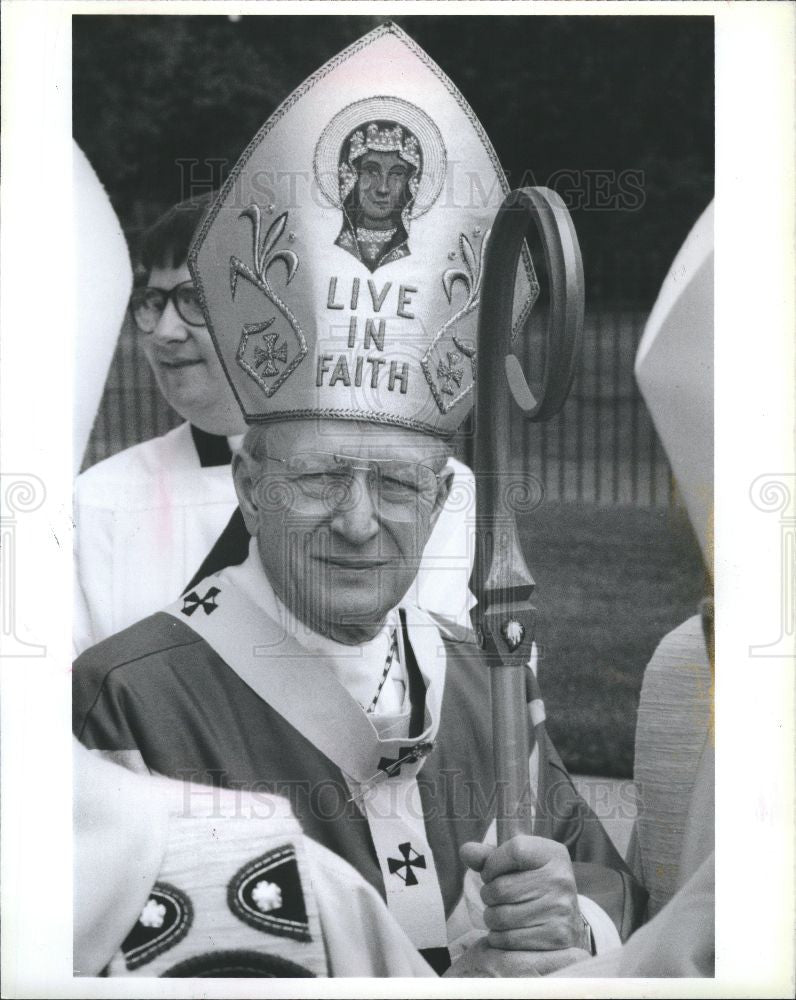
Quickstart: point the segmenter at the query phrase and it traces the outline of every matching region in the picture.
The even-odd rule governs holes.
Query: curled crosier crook
[[[492,227],[481,292],[481,314],[489,317],[492,358],[503,356],[505,373],[512,396],[528,420],[535,422],[550,420],[562,408],[572,385],[582,335],[584,308],[584,282],[581,256],[577,237],[567,208],[557,193],[550,188],[522,188],[511,192],[503,202]],[[539,396],[532,392],[518,359],[511,350],[511,332],[515,277],[524,241],[532,225],[537,229],[543,249],[550,286],[550,305],[545,341],[544,368]],[[482,356],[479,360],[481,369],[488,362]]]

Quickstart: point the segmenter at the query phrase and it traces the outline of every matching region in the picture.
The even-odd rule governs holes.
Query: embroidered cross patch
[[[418,885],[418,880],[412,868],[425,869],[426,865],[425,857],[412,848],[410,841],[398,845],[398,849],[403,859],[387,858],[388,867],[390,872],[402,879],[406,886]],[[401,873],[405,868],[405,874]]]
[[[220,592],[220,589],[212,586],[202,598],[194,591],[184,597],[184,605],[180,612],[189,617],[201,606],[207,616],[211,615],[218,606],[215,599]]]
[[[279,375],[279,370],[275,361],[286,363],[288,359],[288,345],[284,342],[278,345],[279,333],[262,333],[262,337],[265,347],[255,347],[254,354],[254,367],[259,368],[263,365],[262,374],[269,377]],[[270,325],[275,321],[271,318],[266,325]]]
[[[464,373],[464,369],[457,367],[462,357],[456,352],[447,351],[447,363],[440,361],[438,366],[437,373],[438,377],[444,381],[441,391],[447,395],[454,395],[456,390],[454,387],[454,382],[457,389],[461,386]]]

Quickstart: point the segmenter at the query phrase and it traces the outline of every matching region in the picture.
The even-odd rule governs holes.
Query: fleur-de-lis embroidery
[[[443,274],[442,279],[443,287],[449,304],[452,300],[453,289],[456,282],[460,282],[465,286],[467,293],[467,299],[457,317],[470,311],[477,302],[480,291],[482,272],[481,263],[487,238],[482,242],[480,256],[476,257],[472,244],[465,234],[461,232],[459,241],[461,254],[464,262],[464,269],[458,268],[447,269]]]
[[[464,335],[460,325],[464,319],[478,307],[482,280],[484,251],[488,240],[487,232],[476,251],[466,233],[460,233],[459,248],[464,266],[446,269],[442,275],[442,285],[448,302],[452,303],[455,286],[461,282],[466,292],[466,299],[439,330],[421,361],[421,367],[440,411],[444,414],[459,403],[472,389],[476,372],[476,346]],[[459,366],[465,358],[469,361],[473,379],[464,385],[465,368]],[[446,350],[451,341],[456,351]]]
[[[286,343],[277,344],[280,336],[276,333],[263,333],[262,337],[265,347],[255,347],[254,356],[254,365],[256,369],[262,367],[262,374],[266,376],[274,376],[280,373],[275,362],[287,363],[288,348]]]
[[[268,287],[267,275],[271,266],[278,261],[283,262],[287,270],[286,285],[291,282],[299,267],[299,259],[295,252],[289,249],[275,249],[287,225],[288,212],[284,212],[276,218],[261,239],[262,218],[260,206],[253,203],[240,213],[240,218],[248,218],[252,224],[254,272],[235,256],[231,260],[231,290],[234,298],[239,275],[250,279],[255,276],[264,286]]]
[[[290,337],[282,329],[282,333],[265,333],[278,317],[273,315],[256,323],[244,323],[236,359],[241,368],[251,376],[267,397],[271,397],[307,355],[307,345],[299,324],[288,305],[269,283],[269,272],[276,262],[284,263],[286,271],[286,286],[293,280],[299,267],[299,258],[292,249],[276,249],[285,232],[289,212],[281,213],[262,236],[262,213],[259,205],[253,203],[241,212],[239,218],[249,220],[252,227],[252,268],[235,255],[230,258],[230,286],[233,300],[241,277],[262,292],[290,326],[299,344],[291,359]],[[295,234],[291,230],[286,239],[295,241]],[[252,340],[262,333],[262,342]],[[268,206],[267,212],[273,211],[273,206]]]
[[[461,360],[461,356],[457,352],[447,351],[447,363],[441,360],[438,366],[437,373],[438,377],[444,380],[441,391],[446,394],[451,396],[455,394],[454,383],[458,389],[461,385],[464,374],[464,369],[456,367]]]

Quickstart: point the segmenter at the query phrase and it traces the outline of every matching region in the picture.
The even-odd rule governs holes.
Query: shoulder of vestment
[[[89,467],[77,477],[75,487],[78,495],[121,479],[146,474],[156,474],[163,469],[172,469],[184,453],[183,464],[198,464],[188,424],[182,423],[165,434],[139,443],[116,453]]]
[[[158,612],[105,639],[83,652],[74,663],[74,674],[76,679],[90,675],[103,677],[113,670],[165,653],[175,648],[205,642],[202,638],[185,623],[164,612]]]

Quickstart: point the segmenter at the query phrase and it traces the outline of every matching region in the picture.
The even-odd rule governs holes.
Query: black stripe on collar
[[[191,423],[190,428],[192,437],[200,462],[201,467],[210,467],[226,465],[230,464],[232,455],[226,436],[209,434]]]

